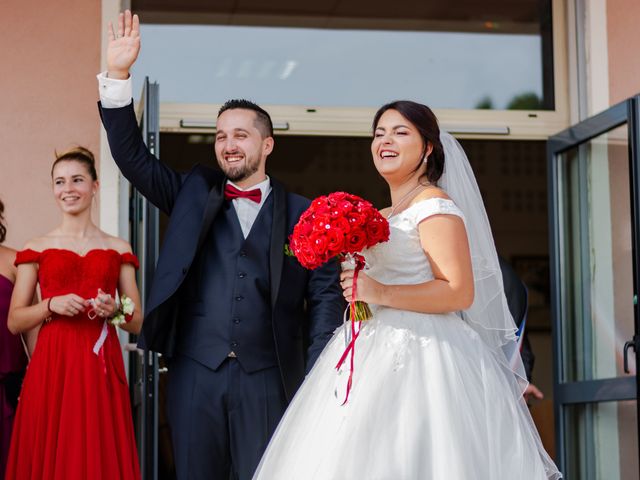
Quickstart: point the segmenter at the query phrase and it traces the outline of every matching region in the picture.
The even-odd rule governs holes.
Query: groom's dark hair
[[[256,118],[255,125],[261,133],[264,138],[269,137],[273,137],[273,126],[271,118],[269,114],[257,104],[248,100],[242,99],[232,99],[225,102],[220,109],[218,113],[218,118],[224,111],[235,109],[242,109],[251,110],[256,113]]]

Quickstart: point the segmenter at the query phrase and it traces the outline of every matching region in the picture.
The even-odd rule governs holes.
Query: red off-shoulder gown
[[[16,414],[6,476],[6,480],[124,480],[140,478],[129,396],[120,344],[114,327],[109,325],[106,339],[98,355],[93,350],[103,328],[103,318],[90,319],[86,311],[73,317],[55,315],[42,325],[34,352],[26,373]],[[99,288],[113,296],[117,286],[121,265],[126,262],[138,266],[137,259],[131,254],[121,254],[114,250],[93,250],[82,256],[68,250],[48,249],[41,252],[26,250],[17,253],[16,264],[37,263],[39,282],[43,298],[74,293],[85,298],[94,298]]]

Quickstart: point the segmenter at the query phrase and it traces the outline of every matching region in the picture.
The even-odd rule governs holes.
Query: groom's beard
[[[244,160],[240,165],[235,166],[229,165],[224,160],[218,160],[218,164],[228,179],[234,182],[241,181],[249,177],[258,171],[260,163],[260,161],[258,157],[253,158],[246,156]]]

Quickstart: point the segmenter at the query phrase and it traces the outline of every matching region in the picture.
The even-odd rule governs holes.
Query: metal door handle
[[[631,340],[633,341],[627,341],[624,346],[623,355],[623,364],[624,372],[628,374],[630,373],[628,366],[628,349],[632,347],[635,353],[636,351],[637,353],[635,340]]]
[[[141,355],[145,352],[144,351],[138,348],[136,343],[126,343],[123,348],[125,352],[136,352],[140,355]]]

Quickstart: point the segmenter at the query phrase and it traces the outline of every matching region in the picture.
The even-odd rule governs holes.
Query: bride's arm
[[[464,224],[461,218],[453,215],[434,215],[422,221],[419,225],[419,230],[421,245],[430,263],[434,276],[434,280],[419,284],[407,285],[388,285],[382,284],[369,277],[363,272],[359,272],[357,288],[357,300],[400,309],[426,313],[445,313],[468,309],[473,301],[474,293],[473,278],[468,241]],[[341,278],[346,300],[351,302],[353,271],[342,272]]]

